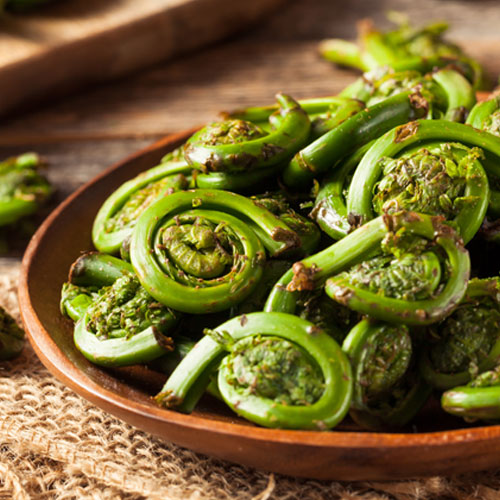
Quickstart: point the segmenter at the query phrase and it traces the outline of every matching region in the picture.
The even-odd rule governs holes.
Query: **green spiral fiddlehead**
[[[353,397],[350,415],[360,426],[372,429],[402,426],[409,422],[415,415],[429,396],[430,390],[417,376],[411,366],[413,347],[408,328],[401,325],[396,326],[371,322],[367,318],[356,325],[349,333],[342,346],[349,358],[353,369]]]
[[[93,225],[92,234],[94,244],[99,251],[109,253],[114,253],[118,251],[125,240],[130,237],[137,220],[144,210],[157,199],[188,187],[189,181],[187,177],[192,170],[181,157],[179,149],[164,158],[161,164],[146,171],[122,185],[104,202],[97,215]]]
[[[173,340],[166,334],[177,323],[177,318],[172,311],[152,298],[140,284],[138,279],[129,273],[117,279],[111,286],[101,289],[98,296],[89,306],[84,315],[75,325],[74,340],[76,346],[86,358],[96,364],[107,366],[121,366],[146,362],[161,356],[167,351],[173,349]]]
[[[345,198],[346,194],[346,188],[352,176],[352,172],[373,143],[373,141],[358,149],[354,154],[342,162],[339,166],[326,176],[320,187],[316,196],[314,206],[310,215],[318,224],[323,231],[335,240],[341,239],[349,233],[353,228],[357,226],[359,221],[348,214]]]
[[[467,119],[467,123],[478,129],[484,130],[496,136],[500,136],[500,96],[497,91],[492,97],[482,102],[476,104],[472,109]]]
[[[267,427],[306,429],[330,429],[343,418],[349,407],[352,390],[351,372],[349,364],[337,343],[330,337],[311,323],[291,315],[276,313],[253,313],[234,318],[221,325],[198,343],[196,347],[182,360],[157,397],[157,401],[169,407],[175,407],[183,411],[191,411],[206,385],[207,377],[222,360],[218,377],[218,385],[222,397],[235,412],[254,422]],[[278,373],[284,377],[278,380]]]
[[[453,220],[460,228],[466,242],[472,238],[479,228],[486,212],[489,196],[489,183],[481,163],[483,155],[480,149],[476,148],[471,149],[456,143],[430,143],[425,146],[411,148],[395,158],[383,157],[379,159],[376,168],[380,168],[380,177],[374,184],[365,182],[361,176],[355,176],[355,184],[351,183],[345,200],[344,195],[345,185],[350,171],[354,169],[366,152],[361,150],[350,158],[342,167],[327,178],[317,197],[313,214],[321,228],[334,238],[339,239],[347,234],[361,221],[371,217],[374,211],[378,215],[404,210],[415,211],[432,215],[442,215],[448,220]]]
[[[0,306],[0,361],[10,360],[20,354],[24,346],[24,331],[19,327],[14,319]]]
[[[339,303],[357,311],[387,322],[409,324],[430,324],[449,314],[465,294],[470,270],[470,259],[457,234],[451,227],[443,223],[442,218],[407,212],[382,216],[363,225],[341,240],[321,252],[296,263],[279,281],[273,289],[266,304],[266,311],[278,311],[294,313],[296,305],[296,291],[316,289],[326,282],[325,292]],[[396,269],[389,267],[382,272],[380,283],[398,284],[385,290],[370,291],[371,281],[366,285],[360,280],[354,280],[349,272],[339,273],[381,251],[381,243],[394,255]],[[423,238],[423,249],[413,243],[408,247],[408,235],[413,242],[413,237]],[[444,250],[447,262],[444,273],[438,256]],[[423,281],[424,289],[410,295],[419,281]],[[409,286],[403,293],[397,288],[401,285]],[[398,269],[404,272],[401,279],[395,280],[398,276]],[[444,276],[444,281],[438,281],[440,276]]]
[[[74,336],[75,345],[85,357],[94,363],[105,366],[121,366],[146,362],[161,356],[168,350],[173,349],[173,340],[166,334],[177,324],[180,314],[175,313],[152,298],[140,284],[130,264],[112,256],[93,252],[84,254],[75,261],[70,270],[68,282],[63,285],[61,304],[61,312],[75,321]]]
[[[444,390],[467,383],[479,373],[492,368],[497,364],[500,353],[500,308],[498,302],[500,287],[500,281],[496,278],[482,280],[472,279],[469,284],[466,296],[462,302],[450,316],[440,323],[429,327],[429,337],[431,341],[428,349],[423,352],[420,364],[421,371],[425,379],[434,387]]]
[[[274,174],[299,150],[305,145],[309,137],[311,124],[308,116],[298,103],[288,96],[279,93],[276,97],[280,107],[279,114],[274,115],[275,129],[267,133],[257,125],[247,121],[234,119],[211,124],[194,134],[187,142],[184,149],[185,158],[192,167],[201,172],[196,177],[196,185],[201,188],[213,188],[238,190],[256,183]]]
[[[451,120],[460,119],[471,108],[475,101],[474,94],[470,85],[459,73],[450,69],[444,69],[430,75],[422,76],[417,72],[387,73],[384,77],[372,79],[365,77],[344,91],[349,95],[356,95],[361,98],[365,98],[372,105],[405,91],[412,90],[421,93],[427,103],[429,117],[439,118],[443,116]],[[334,239],[339,239],[345,236],[359,220],[358,214],[351,212],[345,199],[345,192],[352,173],[373,143],[369,143],[359,149],[349,157],[345,158],[324,180],[317,196],[312,214],[322,229]],[[416,193],[411,188],[416,186],[406,175],[396,177],[402,180],[401,190],[408,194],[407,198],[416,199],[420,193],[424,194],[429,192],[429,199],[435,200],[435,193],[431,193],[426,178]],[[394,210],[409,210],[438,215],[441,211],[432,210],[426,202],[425,197],[420,197],[421,203],[407,206],[393,203]],[[468,190],[479,191],[478,197],[487,199],[487,182],[480,183],[469,177]],[[411,158],[410,166],[417,177],[430,176],[425,168],[425,175]],[[433,182],[434,187],[438,186],[446,190],[446,183],[443,183],[443,176],[438,176]],[[485,203],[476,203],[478,209],[484,209]],[[366,187],[365,196],[369,196],[371,185]],[[398,167],[404,169],[404,174],[409,171],[408,165]],[[426,158],[422,158],[419,163],[425,163]],[[405,152],[401,156],[406,157],[409,152]],[[474,174],[478,167],[472,169]],[[481,220],[479,215],[476,220]],[[468,220],[464,225],[468,226]]]
[[[38,172],[44,165],[39,156],[34,153],[27,153],[16,157],[8,158],[0,163],[0,226],[11,224],[23,217],[31,215],[37,211],[41,205],[47,201],[53,191],[48,181]]]
[[[395,20],[400,25],[397,29],[383,33],[377,30],[369,19],[358,24],[358,32],[359,44],[336,39],[326,40],[320,44],[320,53],[327,59],[338,64],[354,67],[366,71],[370,71],[379,67],[388,66],[397,71],[406,70],[431,71],[436,67],[444,67],[451,64],[460,68],[477,89],[484,84],[484,73],[479,63],[466,55],[459,47],[443,39],[442,35],[447,30],[448,25],[444,23],[435,23],[419,29],[412,28],[407,20],[399,16]]]
[[[264,208],[258,206],[249,199],[233,193],[206,189],[175,193],[158,201],[143,213],[134,231],[131,244],[131,260],[141,282],[149,292],[161,302],[177,310],[198,314],[223,310],[241,301],[250,294],[260,280],[265,259],[264,248],[274,257],[303,246],[299,235],[280,219]],[[208,235],[203,240],[179,238],[179,233],[189,235],[202,229]],[[212,265],[219,259],[223,260],[215,271]],[[209,270],[205,271],[206,262]],[[188,229],[182,229],[185,224]],[[215,260],[210,255],[215,254]]]
[[[470,113],[466,123],[478,129],[483,130],[500,138],[500,97],[497,90],[490,99],[476,104]],[[490,175],[490,200],[488,214],[496,218],[500,216],[500,176],[496,175]],[[498,233],[495,221],[491,226],[487,223],[483,234],[489,239],[498,241]],[[492,162],[498,161],[496,159],[487,157],[485,161]]]
[[[447,192],[450,185],[449,178],[465,179],[465,188],[462,195],[457,200],[462,207],[454,220],[460,229],[465,242],[472,238],[481,224],[487,208],[489,193],[488,182],[477,159],[479,153],[474,150],[470,151],[454,144],[455,142],[468,146],[477,146],[486,153],[498,157],[500,150],[500,141],[497,137],[462,124],[441,120],[426,121],[422,120],[395,128],[376,141],[362,159],[354,173],[347,197],[347,212],[362,220],[370,219],[373,213],[372,194],[385,166],[389,162],[389,169],[399,166],[397,160],[394,164],[380,158],[394,158],[402,151],[418,142],[433,141],[452,143],[451,146],[441,146],[410,150],[410,163],[424,159],[435,165],[442,165],[446,175],[433,180],[434,187],[438,189],[438,200],[449,205],[449,196]],[[403,178],[398,189],[405,195],[406,203],[415,199],[420,203],[421,198],[413,180],[408,184],[406,172],[406,165],[402,163]],[[488,161],[484,166],[488,174],[495,175],[499,167]],[[429,183],[424,180],[423,187],[418,190],[424,193],[429,187]],[[389,177],[386,184],[391,182]],[[398,209],[397,202],[394,209]],[[444,151],[445,157],[441,159]],[[407,190],[407,185],[412,188]]]
[[[62,314],[70,318],[76,322],[83,316],[88,308],[99,297],[99,292],[103,287],[110,286],[118,279],[127,274],[133,274],[133,269],[131,265],[118,258],[108,255],[95,252],[87,252],[80,256],[72,265],[69,273],[68,282],[64,283],[62,288],[60,306]]]
[[[69,282],[63,284],[61,292],[60,309],[62,314],[76,322],[83,316],[88,308],[98,296],[99,287],[93,286],[84,287],[75,285]]]

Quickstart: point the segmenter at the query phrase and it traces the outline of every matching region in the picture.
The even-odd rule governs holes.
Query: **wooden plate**
[[[320,479],[358,480],[403,478],[439,474],[449,474],[500,466],[500,426],[471,427],[436,410],[431,404],[407,433],[371,433],[357,431],[353,425],[344,424],[340,431],[324,432],[273,430],[256,427],[236,417],[223,405],[207,397],[193,415],[186,415],[159,408],[150,398],[162,382],[146,371],[135,369],[111,372],[92,365],[75,348],[72,341],[72,323],[62,317],[59,311],[60,286],[66,279],[69,266],[83,250],[91,248],[91,224],[100,205],[121,183],[157,163],[164,154],[182,143],[193,131],[189,131],[165,139],[108,170],[78,190],[54,211],[36,233],[25,254],[19,291],[20,306],[25,327],[34,348],[45,366],[60,380],[82,396],[108,412],[139,428],[165,439],[200,452],[242,464],[285,474]]]

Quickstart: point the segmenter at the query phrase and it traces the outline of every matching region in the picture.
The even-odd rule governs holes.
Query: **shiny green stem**
[[[227,143],[220,143],[217,137],[212,137],[208,129],[203,129],[193,135],[187,142],[185,148],[185,158],[192,167],[205,173],[216,172],[232,172],[245,171],[272,167],[290,159],[308,140],[311,123],[306,113],[295,100],[283,94],[277,94],[276,98],[280,107],[279,125],[275,130],[264,136],[239,142]]]
[[[219,326],[212,335],[201,340],[178,366],[157,397],[158,403],[184,411],[191,411],[197,401],[190,393],[200,394],[200,377],[213,370],[232,347],[214,340],[214,333],[230,340],[233,345],[247,337],[275,337],[286,340],[304,351],[314,364],[318,366],[324,380],[324,389],[321,395],[316,401],[306,405],[295,405],[283,404],[256,393],[243,391],[231,383],[231,365],[223,363],[218,379],[221,395],[228,405],[238,414],[249,420],[267,427],[299,429],[317,429],[325,430],[333,427],[342,420],[349,408],[352,391],[351,370],[347,359],[336,342],[324,332],[311,323],[291,315],[276,313],[253,313],[234,318]]]
[[[427,111],[427,103],[420,95],[410,92],[404,92],[381,102],[356,114],[297,153],[283,172],[283,180],[287,186],[304,189],[313,179],[327,172],[345,157],[351,154],[360,147],[377,138],[392,128],[425,115]]]

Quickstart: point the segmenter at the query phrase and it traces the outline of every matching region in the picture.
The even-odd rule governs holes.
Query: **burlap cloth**
[[[180,500],[195,499],[240,500],[379,499],[413,500],[420,499],[500,499],[500,472],[471,474],[453,478],[431,478],[418,481],[349,483],[329,482],[295,479],[246,468],[203,456],[160,440],[136,429],[107,414],[78,396],[55,379],[39,362],[31,347],[27,346],[22,356],[12,362],[0,364],[0,499],[96,499],[145,499]],[[0,276],[0,303],[19,319],[15,285],[18,270],[15,266]]]

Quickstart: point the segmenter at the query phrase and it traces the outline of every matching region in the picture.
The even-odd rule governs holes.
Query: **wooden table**
[[[388,26],[384,13],[391,8],[407,13],[417,25],[433,19],[447,19],[452,26],[450,37],[464,46],[484,63],[494,81],[500,73],[500,7],[496,0],[457,1],[453,0],[348,0],[290,0],[288,5],[253,29],[229,40],[158,66],[130,77],[60,100],[55,96],[47,96],[48,104],[31,112],[5,119],[0,125],[0,158],[28,150],[38,151],[48,159],[51,166],[49,176],[59,190],[52,207],[81,184],[108,166],[166,134],[188,128],[215,119],[218,111],[272,102],[276,91],[284,91],[296,97],[335,94],[356,77],[354,72],[337,68],[319,58],[316,52],[317,41],[329,36],[351,38],[355,37],[355,22],[364,17],[372,17],[378,25]],[[8,258],[0,259],[0,270],[19,261],[23,250],[16,247]]]

